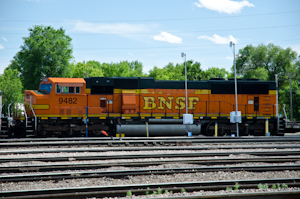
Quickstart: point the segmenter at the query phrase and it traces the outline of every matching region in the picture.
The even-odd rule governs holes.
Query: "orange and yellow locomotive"
[[[42,78],[39,90],[26,90],[24,100],[26,111],[25,116],[16,119],[24,126],[22,134],[18,129],[13,130],[25,136],[30,134],[40,136],[83,136],[87,135],[101,136],[106,132],[113,136],[120,133],[130,136],[147,136],[186,135],[185,125],[182,124],[182,118],[186,110],[185,86],[183,81],[157,81],[152,78],[140,77],[115,77],[109,78],[103,77],[79,78],[50,78]],[[235,124],[230,123],[230,112],[235,111],[234,81],[217,79],[206,81],[188,81],[187,98],[188,113],[193,115],[193,124],[189,126],[189,131],[196,135],[202,134],[207,135],[213,135],[216,121],[218,125],[218,131],[220,135],[235,133]],[[240,135],[259,135],[265,133],[265,120],[269,119],[269,130],[273,136],[282,133],[278,127],[279,119],[276,114],[276,87],[275,82],[265,82],[257,80],[238,80],[238,108],[242,115],[242,122],[239,126]]]

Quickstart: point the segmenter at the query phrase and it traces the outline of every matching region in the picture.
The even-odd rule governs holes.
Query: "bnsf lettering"
[[[155,97],[143,97],[144,101],[144,105],[143,109],[146,110],[152,110],[156,108],[160,110],[162,110],[166,108],[170,110],[172,109],[174,100],[174,97],[167,97],[167,99],[163,97],[157,97],[158,99],[157,101]],[[175,109],[177,110],[181,110],[185,109],[185,97],[177,97],[175,100]],[[199,97],[188,97],[188,108],[189,110],[193,110],[196,108],[195,106],[199,100]]]
[[[60,97],[59,100],[59,104],[65,104],[63,103],[68,104],[77,104],[77,98],[70,98],[72,97],[68,98],[64,98]]]

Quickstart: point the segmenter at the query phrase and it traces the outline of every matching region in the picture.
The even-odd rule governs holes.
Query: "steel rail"
[[[141,169],[121,170],[99,171],[86,171],[74,172],[56,173],[36,174],[32,174],[12,175],[0,176],[0,182],[16,182],[25,181],[48,180],[76,179],[79,178],[90,178],[105,177],[120,178],[125,176],[134,175],[134,176],[139,175],[164,175],[168,174],[189,173],[204,172],[227,171],[253,171],[258,172],[292,170],[300,170],[300,164],[290,165],[292,164],[286,164],[284,165],[266,165],[244,166],[229,166],[201,167],[195,167],[173,168],[161,168]]]
[[[33,150],[29,150],[7,151],[0,151],[0,155],[13,154],[27,154],[48,153],[56,153],[67,152],[65,153],[74,152],[97,152],[118,151],[142,151],[163,150],[198,150],[227,149],[254,149],[258,148],[263,149],[281,149],[296,148],[300,148],[300,145],[288,145],[290,146],[278,145],[269,146],[261,145],[239,146],[233,145],[235,146],[206,146],[202,147],[198,146],[187,147],[183,146],[177,147],[172,146],[167,148],[168,147],[129,147],[131,148],[126,147],[108,148],[109,147],[101,148],[83,148],[59,149],[55,150],[49,149],[43,149],[37,148]]]
[[[216,158],[206,159],[193,159],[175,160],[169,159],[171,160],[162,160],[136,161],[115,162],[105,163],[79,163],[73,164],[75,163],[54,164],[34,165],[0,166],[0,172],[4,173],[5,172],[15,172],[38,171],[47,171],[64,170],[87,169],[91,169],[106,168],[116,166],[122,166],[127,167],[157,165],[167,164],[174,163],[199,164],[204,165],[213,165],[228,164],[232,164],[250,162],[266,162],[273,163],[292,162],[296,162],[300,160],[300,157],[271,157],[273,158],[267,157],[258,157],[254,158],[222,158],[214,159]]]
[[[174,137],[176,136],[162,137],[122,137],[122,140],[145,140],[143,141],[152,140],[199,140],[197,139],[204,140],[212,141],[215,140],[242,140],[244,139],[249,140],[253,139],[268,140],[299,140],[300,142],[300,137],[288,136],[274,136],[270,137],[260,136],[241,136],[237,138],[237,137],[224,136],[220,137],[205,136],[199,135],[201,136],[194,136],[188,137],[182,136]],[[121,138],[117,137],[80,137],[60,138],[56,138],[51,137],[47,138],[18,138],[4,139],[0,139],[0,143],[5,142],[27,142],[46,141],[44,142],[53,141],[83,141],[92,140],[96,141],[111,140],[118,140]]]
[[[168,183],[148,184],[121,185],[107,186],[81,187],[48,189],[34,190],[3,191],[0,194],[4,198],[16,198],[20,199],[31,198],[49,198],[64,199],[69,198],[76,199],[80,199],[84,197],[117,197],[126,196],[127,191],[131,190],[132,194],[137,195],[145,195],[146,190],[147,191],[151,192],[160,188],[163,190],[178,192],[183,188],[188,192],[192,191],[207,190],[224,190],[228,187],[233,187],[237,183],[239,184],[239,188],[242,189],[256,188],[259,183],[265,184],[266,183],[270,185],[280,183],[280,184],[284,183],[290,187],[300,187],[300,178],[284,178],[280,179],[266,179],[244,180],[218,181],[211,181],[189,182]]]
[[[300,137],[291,137],[287,138],[281,137],[279,138],[248,138],[243,139],[239,138],[235,139],[236,138],[230,139],[219,139],[221,138],[209,139],[178,139],[148,139],[150,140],[145,139],[135,140],[136,139],[131,140],[130,138],[126,140],[122,138],[122,140],[117,139],[115,140],[87,140],[83,139],[79,140],[59,141],[34,141],[34,139],[30,141],[22,142],[14,141],[13,139],[9,142],[0,142],[0,148],[14,147],[37,146],[61,146],[84,145],[89,145],[110,146],[117,145],[115,146],[121,145],[125,146],[132,145],[139,145],[146,146],[151,144],[154,145],[182,145],[189,144],[187,145],[198,144],[203,144],[208,143],[212,144],[227,143],[250,143],[254,142],[256,143],[261,142],[265,143],[267,142],[271,143],[278,142],[282,143],[287,142],[300,142]]]
[[[4,158],[0,159],[0,163],[7,162],[17,162],[40,161],[50,161],[54,162],[59,161],[85,160],[100,160],[123,159],[128,159],[151,158],[163,158],[186,157],[201,157],[220,156],[239,155],[243,154],[261,156],[269,156],[292,155],[300,155],[300,151],[279,151],[275,150],[277,151],[251,151],[229,152],[217,152],[211,153],[207,152],[195,153],[166,153],[168,154],[163,153],[145,154],[123,155],[104,155],[98,156],[100,155],[90,156],[79,156],[45,157],[23,158]]]

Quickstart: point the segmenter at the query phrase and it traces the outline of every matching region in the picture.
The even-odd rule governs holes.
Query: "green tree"
[[[75,64],[73,62],[72,67],[73,65],[72,77],[80,78],[95,77],[99,77],[103,76],[103,73],[100,67],[100,63],[95,61],[88,61],[86,64],[84,60],[83,62],[79,62]]]
[[[5,111],[6,113],[7,108],[4,108],[10,103],[14,104],[19,102],[21,103],[23,99],[22,91],[23,87],[20,79],[18,76],[18,71],[16,70],[7,69],[3,72],[5,73],[0,77],[0,89],[2,92],[2,103],[7,105],[3,108],[4,113]]]
[[[180,81],[185,80],[185,63],[180,64],[176,64],[176,66],[175,67],[173,63],[169,63],[169,64],[163,67],[164,68],[159,68],[155,66],[152,70],[149,71],[149,77],[152,77],[157,80],[182,80]],[[193,60],[188,60],[186,64],[187,70],[187,80],[200,80],[202,76],[202,71],[200,67],[202,65],[198,62],[194,62]]]
[[[243,78],[248,78],[249,76],[257,78],[260,78],[259,72],[263,72],[263,79],[270,81],[275,81],[275,74],[279,74],[278,75],[280,79],[288,79],[288,73],[296,73],[296,67],[295,63],[297,59],[297,53],[290,48],[284,49],[271,43],[267,45],[261,44],[256,47],[252,46],[253,45],[248,45],[244,48],[239,50],[239,55],[237,56],[236,63],[237,74],[245,77]],[[284,82],[279,82],[280,89],[284,84]],[[265,71],[262,70],[263,67],[267,72],[267,79],[265,76]],[[253,73],[256,69],[261,69]]]
[[[243,78],[246,79],[261,79],[263,81],[267,81],[269,79],[269,75],[267,70],[265,68],[261,67],[262,68],[258,68],[253,70],[249,70],[245,73]]]
[[[209,80],[211,78],[223,78],[225,79],[227,77],[228,73],[226,70],[227,69],[221,68],[221,69],[214,67],[210,67],[212,68],[209,68],[205,71],[203,73],[201,81],[202,80]]]
[[[103,72],[103,76],[108,77],[140,77],[144,76],[143,71],[142,73],[143,67],[143,66],[141,62],[135,61],[130,62],[126,61],[122,61],[119,63],[115,63],[107,64],[109,63],[104,63],[101,65],[101,69]]]
[[[279,98],[280,112],[283,113],[282,108],[284,103],[286,105],[286,109],[287,117],[290,118],[290,98],[289,75],[292,74],[292,83],[293,115],[293,119],[300,120],[299,105],[300,96],[299,85],[297,79],[300,75],[300,56],[298,57],[297,52],[289,48],[283,49],[282,47],[271,44],[266,45],[262,44],[255,47],[249,44],[244,48],[239,50],[239,54],[236,59],[237,73],[242,76],[246,79],[251,78],[256,78],[268,81],[275,81],[275,74],[278,74]]]
[[[69,62],[72,57],[72,51],[71,38],[65,34],[65,30],[61,29],[56,30],[50,26],[34,26],[33,28],[29,28],[29,37],[23,37],[24,43],[21,47],[21,49],[14,57],[10,64],[9,68],[18,70],[20,77],[25,89],[37,89],[39,85],[41,77],[67,77],[71,75],[70,66]]]

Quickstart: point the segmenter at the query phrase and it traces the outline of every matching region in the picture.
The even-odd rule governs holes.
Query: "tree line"
[[[7,103],[22,102],[24,90],[38,90],[40,79],[44,77],[76,77],[80,78],[100,76],[109,77],[152,77],[156,80],[185,80],[185,67],[184,63],[170,63],[162,68],[155,66],[150,70],[148,75],[143,73],[143,64],[138,61],[121,61],[118,63],[102,63],[94,60],[79,62],[75,62],[72,53],[72,38],[65,34],[65,30],[61,28],[57,30],[50,26],[35,26],[29,29],[29,36],[23,38],[24,42],[20,50],[13,58],[10,65],[5,69],[4,73],[0,78],[0,88],[3,94],[3,103]],[[278,74],[279,82],[279,105],[287,104],[286,110],[289,115],[289,102],[289,77],[291,77],[293,106],[293,115],[295,119],[300,120],[300,91],[299,86],[300,78],[300,56],[290,48],[285,48],[271,44],[261,44],[257,46],[248,45],[244,48],[239,50],[236,59],[236,65],[238,78],[249,79],[260,79],[264,81],[275,81],[275,74]],[[193,60],[187,60],[187,80],[208,80],[211,78],[222,78],[226,79],[233,78],[233,66],[230,73],[223,68],[210,67],[206,70],[201,69],[201,63]]]

